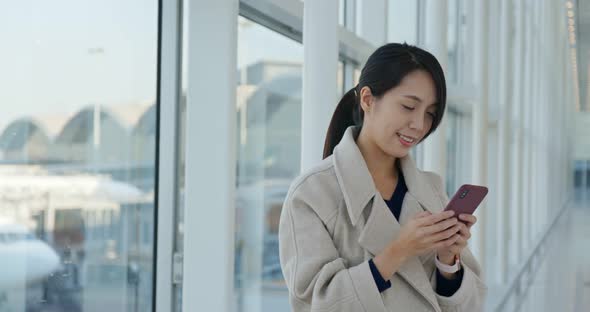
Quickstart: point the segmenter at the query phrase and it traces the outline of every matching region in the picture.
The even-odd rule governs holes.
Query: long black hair
[[[434,82],[436,90],[436,113],[430,130],[423,139],[429,136],[441,122],[446,104],[446,84],[443,69],[435,57],[427,51],[405,43],[390,43],[380,47],[371,54],[361,72],[358,85],[345,93],[336,108],[330,123],[325,140],[323,157],[325,158],[331,155],[335,146],[339,143],[348,127],[354,125],[362,127],[364,114],[360,104],[360,90],[367,85],[371,89],[372,95],[378,98],[382,96],[389,90],[399,85],[405,76],[416,70],[424,70],[430,74]]]

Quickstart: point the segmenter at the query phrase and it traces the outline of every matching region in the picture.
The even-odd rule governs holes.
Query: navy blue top
[[[404,197],[407,191],[407,187],[401,170],[399,170],[399,175],[398,182],[393,194],[389,200],[385,199],[387,205],[397,220],[399,220],[399,215],[400,217]],[[452,280],[447,279],[436,269],[437,287],[436,291],[439,295],[448,297],[453,295],[459,288],[461,284],[463,273],[463,269],[457,272],[458,275],[456,279]],[[383,278],[374,263],[372,258],[369,262],[370,269],[376,284],[380,293],[391,287],[391,282]]]

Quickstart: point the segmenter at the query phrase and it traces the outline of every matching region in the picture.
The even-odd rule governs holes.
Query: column
[[[230,312],[233,301],[234,231],[235,224],[236,130],[237,43],[238,0],[195,0],[190,3],[188,13],[188,79],[187,92],[186,133],[185,202],[183,288],[183,311],[211,311]]]
[[[301,165],[301,171],[305,171],[315,165],[322,159],[324,143],[329,123],[338,101],[336,92],[326,92],[326,90],[337,90],[338,42],[338,0],[326,0],[324,1],[306,1],[304,6],[303,29],[303,41],[304,55],[303,78],[302,126]]]

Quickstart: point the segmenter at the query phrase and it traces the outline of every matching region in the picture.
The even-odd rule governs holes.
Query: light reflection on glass
[[[74,2],[58,0],[50,3],[25,1],[0,6],[0,28],[14,30],[0,60],[0,83],[13,85],[0,94],[0,102],[11,104],[1,106],[0,128],[0,311],[69,311],[73,312],[108,311],[150,311],[152,307],[153,270],[154,188],[156,110],[157,2],[126,1]]]

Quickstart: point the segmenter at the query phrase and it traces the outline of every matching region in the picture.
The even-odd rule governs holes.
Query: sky
[[[94,104],[122,105],[155,100],[156,95],[157,53],[157,22],[158,14],[157,1],[131,0],[122,1],[110,0],[55,0],[51,1],[33,0],[0,1],[0,37],[5,39],[0,55],[0,112],[0,132],[10,122],[20,117],[59,114],[71,114],[86,106]],[[238,50],[238,68],[266,59],[296,61],[302,61],[303,50],[301,45],[274,32],[240,18]]]
[[[150,100],[155,98],[157,30],[157,4],[155,0],[151,6],[147,2],[138,0],[120,1],[57,0],[53,1],[26,0],[22,1],[4,1],[0,3],[0,37],[8,38],[0,53],[0,82],[3,87],[0,93],[0,127],[8,121],[24,115],[37,115],[72,112],[90,104],[99,103],[108,103],[112,104]]]

